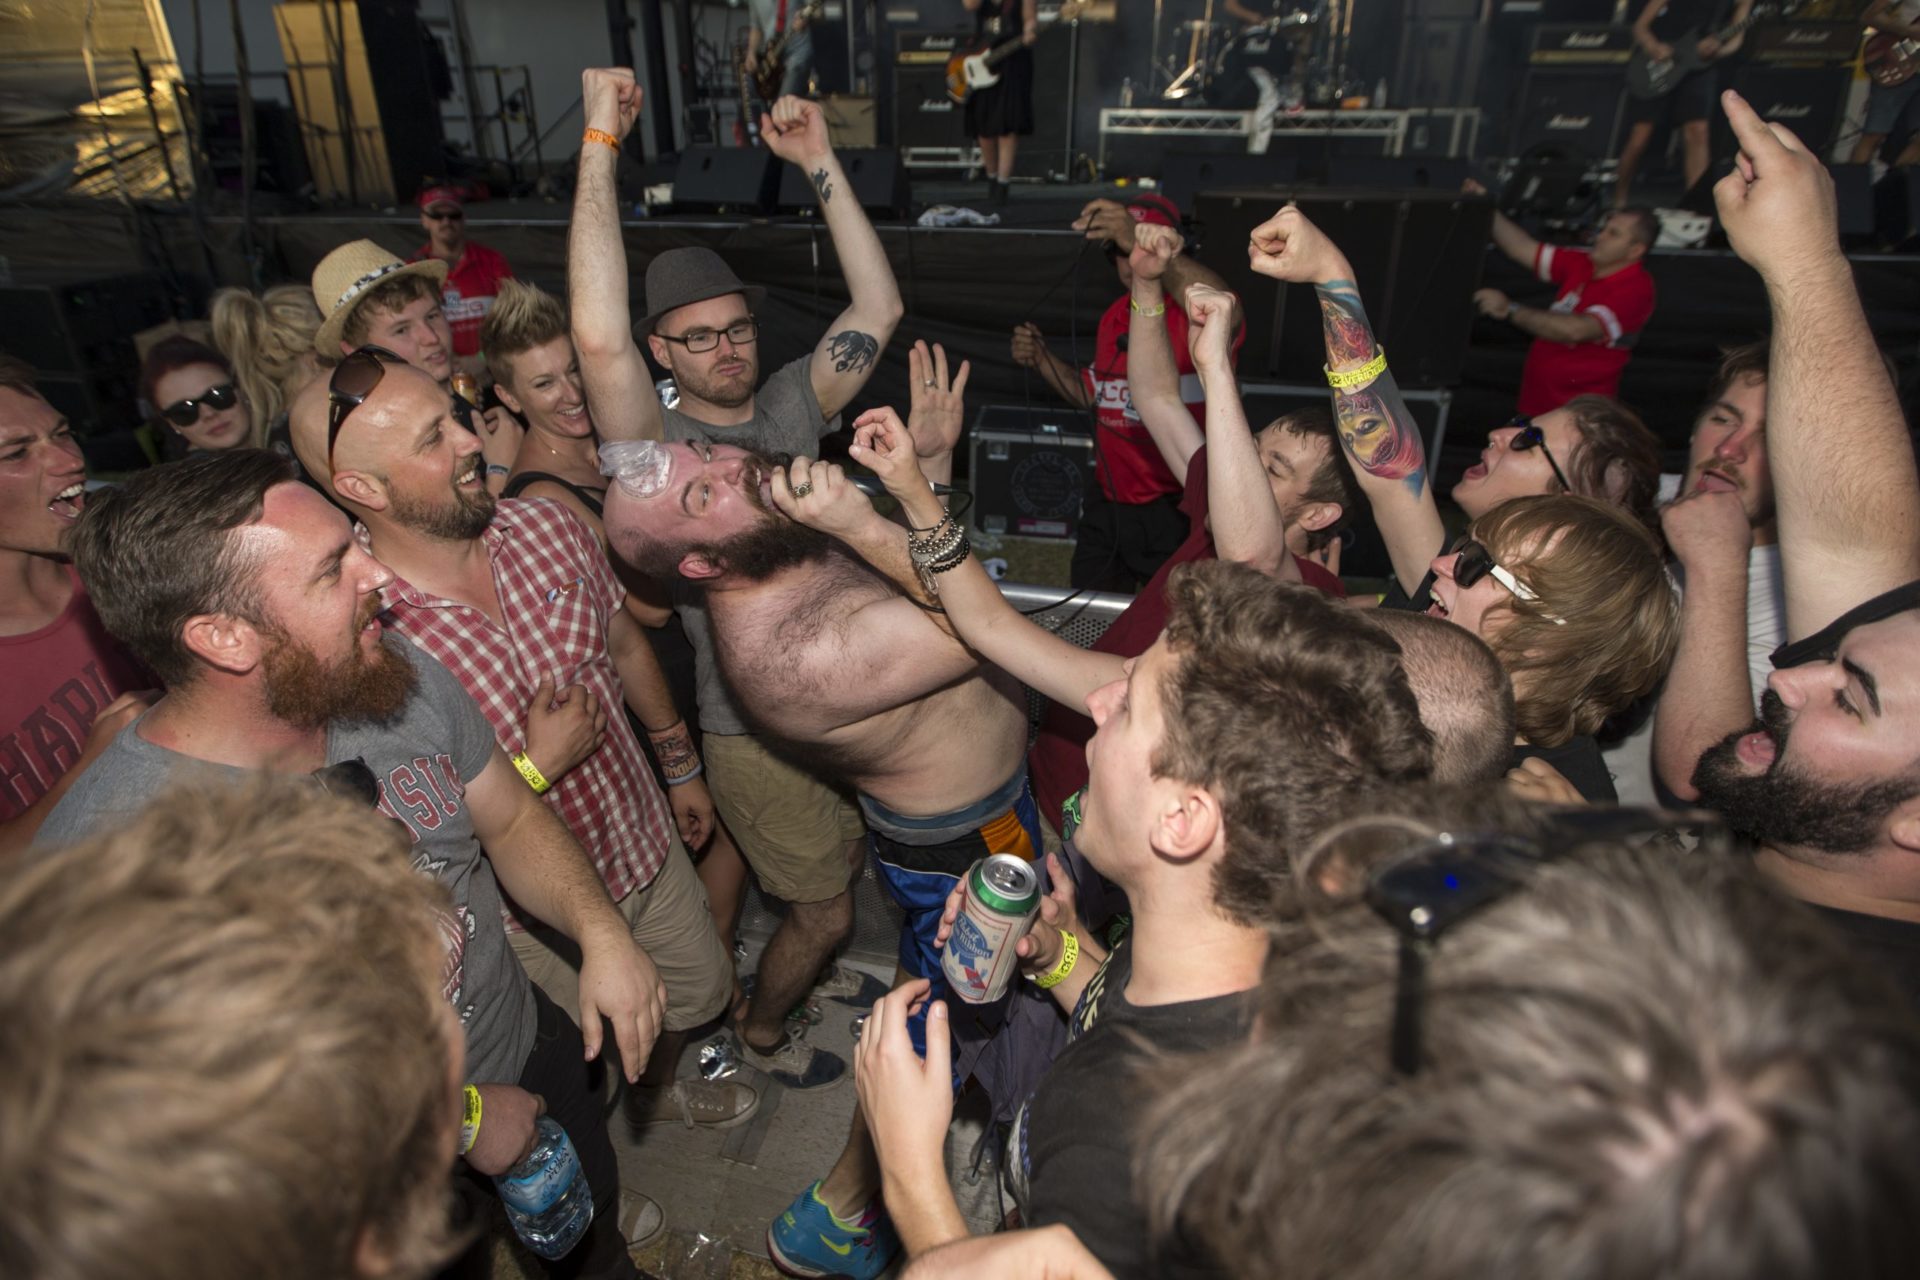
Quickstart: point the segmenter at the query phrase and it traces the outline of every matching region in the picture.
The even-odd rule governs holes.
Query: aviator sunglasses
[[[327,440],[327,461],[331,472],[338,436],[348,415],[368,398],[383,378],[387,363],[397,365],[406,363],[400,356],[380,346],[367,343],[346,356],[336,368],[329,382],[330,411]]]

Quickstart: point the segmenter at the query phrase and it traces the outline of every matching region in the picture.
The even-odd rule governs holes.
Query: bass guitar
[[[996,43],[991,40],[954,55],[949,61],[946,70],[947,94],[954,103],[963,104],[972,92],[992,86],[1000,81],[999,65],[1024,45],[1023,35],[1016,34],[1011,38]],[[1049,20],[1048,25],[1076,20],[1086,6],[1076,0],[1070,0],[1060,6],[1057,16]]]
[[[1714,59],[1701,55],[1699,47],[1708,34],[1696,28],[1671,42],[1671,56],[1663,60],[1655,60],[1641,47],[1635,47],[1627,68],[1627,87],[1630,94],[1639,100],[1650,100],[1665,96],[1686,76],[1709,65]],[[1744,33],[1751,25],[1765,17],[1789,15],[1798,4],[1756,4],[1745,18],[1713,33],[1712,38],[1722,46]]]
[[[1863,67],[1874,82],[1884,88],[1891,88],[1904,83],[1920,71],[1920,40],[1899,37],[1890,33],[1874,31],[1867,40],[1862,51]]]
[[[790,15],[785,28],[771,38],[759,52],[757,70],[750,73],[760,100],[770,106],[777,98],[785,76],[787,47],[798,26],[816,21],[822,16],[825,0],[808,0],[796,12]]]

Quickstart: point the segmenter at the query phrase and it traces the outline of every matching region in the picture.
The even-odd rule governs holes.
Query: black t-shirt
[[[1650,24],[1653,34],[1662,41],[1670,42],[1689,33],[1704,35],[1713,34],[1726,25],[1733,7],[1732,0],[1670,0]]]
[[[1586,802],[1594,804],[1617,804],[1618,797],[1612,777],[1596,739],[1590,735],[1578,735],[1560,746],[1548,748],[1527,744],[1515,745],[1509,767],[1518,767],[1521,761],[1528,758],[1538,758],[1555,768],[1573,784]]]
[[[1908,1000],[1920,1009],[1920,924],[1815,905],[1814,910],[1842,933],[1847,944],[1865,963],[1887,976]]]
[[[1131,936],[1122,939],[1082,994],[1072,1018],[1068,1044],[1014,1120],[1009,1161],[1027,1226],[1065,1223],[1116,1277],[1218,1277],[1227,1273],[1183,1241],[1168,1241],[1157,1256],[1149,1250],[1145,1211],[1134,1195],[1132,1172],[1134,1127],[1150,1097],[1139,1073],[1155,1053],[1189,1053],[1216,1048],[1245,1038],[1250,1023],[1245,993],[1159,1006],[1134,1006],[1124,995],[1131,976]]]

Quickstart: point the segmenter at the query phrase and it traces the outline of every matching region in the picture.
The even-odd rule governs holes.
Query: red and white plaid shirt
[[[626,597],[596,540],[581,520],[561,504],[547,499],[502,499],[482,539],[488,549],[505,629],[476,607],[425,594],[397,575],[386,589],[383,622],[444,664],[474,696],[509,755],[525,749],[525,716],[541,677],[552,674],[556,690],[578,682],[591,690],[607,713],[607,732],[599,749],[556,781],[544,799],[590,855],[615,902],[652,882],[670,847],[670,811],[623,711],[623,687],[607,644],[612,622]],[[524,930],[537,923],[508,899],[504,913],[509,930]],[[359,541],[370,548],[369,532],[358,526]]]

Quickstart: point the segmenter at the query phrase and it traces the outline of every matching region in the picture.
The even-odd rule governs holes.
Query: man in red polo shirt
[[[1094,414],[1098,491],[1084,498],[1070,580],[1073,587],[1132,593],[1149,581],[1188,534],[1188,521],[1179,508],[1182,481],[1168,468],[1133,407],[1127,379],[1133,227],[1140,222],[1178,228],[1181,211],[1166,197],[1148,194],[1126,205],[1108,199],[1089,203],[1072,226],[1103,244],[1124,290],[1105,311],[1097,329],[1095,364],[1079,370],[1050,353],[1038,328],[1024,321],[1012,334],[1013,361],[1039,373],[1065,402]],[[1176,358],[1182,396],[1197,419],[1204,416],[1204,397],[1191,359],[1183,302],[1188,286],[1197,283],[1225,290],[1225,280],[1183,253],[1167,265],[1164,284],[1175,305],[1166,306],[1165,323]],[[1244,338],[1244,325],[1236,323],[1234,356]]]
[[[1639,335],[1652,316],[1656,299],[1655,284],[1641,261],[1657,239],[1659,223],[1646,208],[1626,208],[1608,214],[1588,251],[1541,243],[1500,212],[1494,214],[1493,235],[1496,245],[1512,260],[1560,289],[1550,308],[1517,305],[1501,290],[1483,287],[1473,297],[1480,315],[1508,322],[1534,336],[1523,370],[1517,413],[1530,416],[1549,412],[1584,394],[1617,397],[1619,382]],[[1485,188],[1470,179],[1463,188],[1470,194],[1485,194]]]
[[[412,263],[434,258],[448,263],[448,274],[442,287],[443,309],[452,329],[455,357],[461,369],[477,375],[484,365],[480,355],[480,329],[499,289],[500,282],[514,274],[506,258],[495,250],[467,239],[462,192],[452,186],[429,186],[418,195],[422,226],[429,236],[428,242],[408,259]]]

